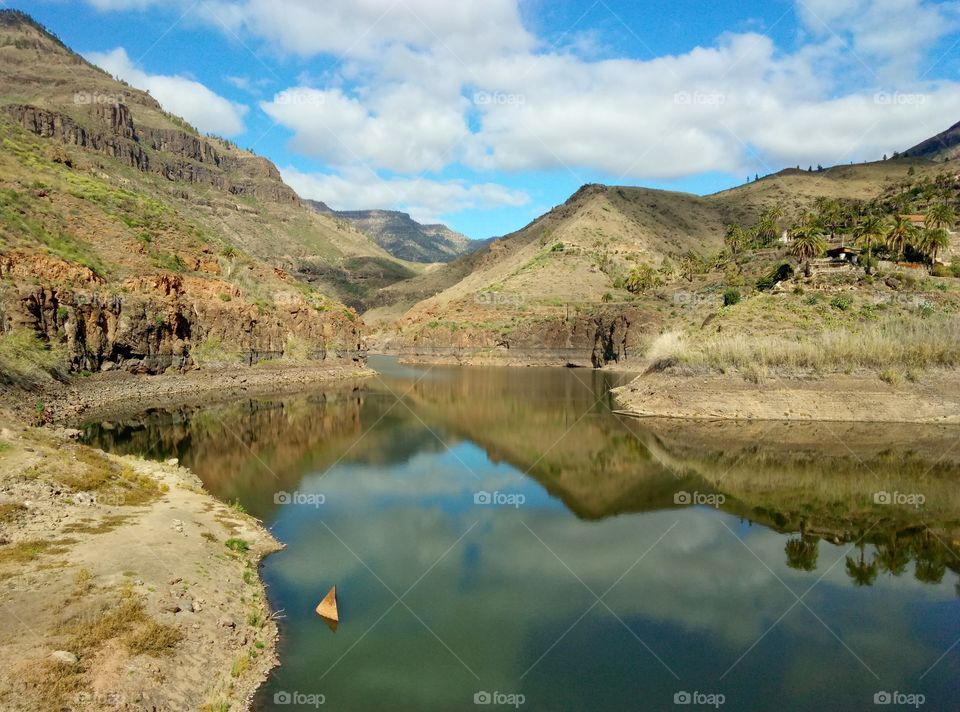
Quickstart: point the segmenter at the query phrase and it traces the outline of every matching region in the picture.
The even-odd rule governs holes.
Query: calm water
[[[358,710],[628,710],[697,709],[752,710],[870,710],[876,694],[923,695],[922,710],[960,710],[960,555],[960,448],[957,429],[639,421],[614,415],[606,391],[618,380],[609,374],[559,369],[405,368],[388,359],[373,359],[382,377],[300,396],[163,410],[86,426],[87,440],[114,451],[180,458],[221,498],[238,501],[268,524],[287,548],[263,564],[272,605],[283,611],[281,665],[259,696],[256,709]],[[314,605],[336,583],[342,621],[335,633],[313,613]],[[898,697],[894,710],[921,699]],[[674,707],[687,694],[695,704]]]

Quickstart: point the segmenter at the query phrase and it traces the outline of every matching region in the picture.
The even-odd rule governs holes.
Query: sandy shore
[[[666,372],[642,375],[629,384],[613,390],[616,403],[624,413],[645,417],[709,419],[869,422],[939,423],[948,424],[960,423],[960,374],[954,371],[932,371],[924,373],[918,382],[885,383],[875,374],[833,374],[820,377],[770,377],[761,383],[754,383],[735,373],[719,375],[683,375]]]
[[[172,462],[163,464],[127,457],[113,457],[71,442],[64,434],[46,429],[25,428],[8,423],[0,432],[0,594],[4,616],[0,641],[0,709],[134,710],[243,709],[276,662],[276,629],[257,570],[260,559],[280,546],[257,520],[207,494],[194,474]]]
[[[175,462],[157,463],[131,457],[117,457],[74,443],[70,432],[52,425],[172,403],[207,403],[247,396],[299,391],[310,386],[347,383],[375,372],[352,364],[267,364],[260,366],[156,376],[111,373],[0,391],[0,607],[5,617],[0,632],[0,710],[200,710],[215,712],[248,708],[255,692],[277,662],[277,631],[257,567],[263,557],[281,547],[259,521],[206,493],[198,477]]]

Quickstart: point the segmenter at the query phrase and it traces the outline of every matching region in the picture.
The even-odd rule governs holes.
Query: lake
[[[115,452],[182,460],[221,499],[240,502],[287,546],[261,566],[272,606],[282,612],[281,666],[261,690],[254,709],[419,710],[521,709],[526,710],[867,710],[890,699],[892,708],[960,709],[960,429],[935,426],[655,421],[617,415],[607,391],[630,376],[576,369],[409,367],[379,356],[370,362],[381,376],[288,396],[158,409],[85,425],[85,441]],[[333,584],[338,588],[341,622],[335,632],[313,611]]]

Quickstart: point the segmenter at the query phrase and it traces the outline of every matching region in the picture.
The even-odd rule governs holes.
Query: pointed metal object
[[[336,586],[333,586],[316,608],[316,613],[326,620],[334,622],[339,622],[339,615],[336,594]]]

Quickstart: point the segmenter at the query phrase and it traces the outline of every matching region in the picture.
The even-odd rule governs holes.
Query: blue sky
[[[583,183],[600,182],[709,193],[785,167],[869,160],[920,141],[960,120],[960,3],[913,0],[667,1],[424,0],[37,0],[8,3],[32,14],[76,50],[132,84],[148,89],[167,107],[203,130],[223,135],[273,160],[300,194],[342,209],[371,207],[405,209],[422,221],[440,220],[476,239],[511,232],[565,199]]]

